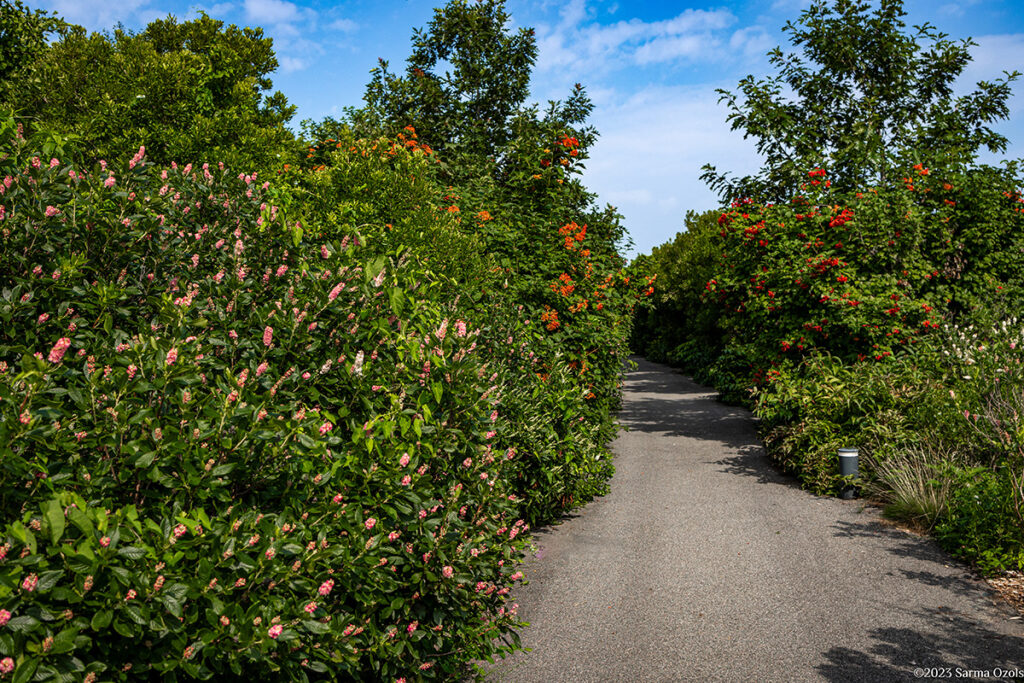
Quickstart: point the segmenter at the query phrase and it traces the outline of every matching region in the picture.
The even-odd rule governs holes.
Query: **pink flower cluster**
[[[71,345],[70,339],[66,337],[61,337],[55,344],[49,353],[48,359],[50,362],[55,364],[60,363],[67,350]]]

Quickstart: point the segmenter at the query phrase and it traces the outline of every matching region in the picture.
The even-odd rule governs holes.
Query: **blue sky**
[[[787,46],[781,26],[798,17],[807,0],[697,2],[600,0],[507,0],[514,26],[535,27],[540,52],[532,83],[534,101],[565,98],[574,83],[582,82],[596,105],[592,120],[601,135],[588,163],[584,181],[602,202],[617,206],[634,241],[636,254],[671,239],[681,228],[686,210],[714,208],[717,199],[699,180],[701,165],[711,162],[723,171],[750,172],[759,167],[752,143],[727,127],[725,108],[717,103],[716,88],[733,88],[743,76],[770,74],[765,52],[777,45]],[[341,113],[345,106],[359,106],[371,70],[380,56],[399,68],[409,52],[412,29],[429,23],[435,3],[418,0],[202,0],[29,0],[36,7],[57,11],[62,17],[93,30],[108,30],[119,22],[133,30],[170,13],[185,19],[201,10],[230,24],[261,26],[273,40],[281,65],[273,82],[298,108],[297,120]],[[996,78],[1005,70],[1024,70],[1024,0],[907,0],[908,24],[931,23],[954,38],[972,37],[978,45],[959,89],[966,91],[978,80]],[[1024,158],[1024,82],[1018,82],[1011,104],[1011,118],[996,128],[1010,139],[1009,158]]]

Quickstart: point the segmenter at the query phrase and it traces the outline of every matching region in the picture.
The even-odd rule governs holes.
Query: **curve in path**
[[[1024,670],[1024,627],[992,591],[927,540],[884,525],[876,511],[858,502],[812,496],[769,467],[749,412],[715,402],[715,393],[660,365],[638,360],[638,368],[627,376],[621,421],[627,428],[614,443],[616,470],[610,493],[556,526],[534,532],[538,553],[526,566],[528,583],[516,592],[522,618],[532,624],[522,633],[525,646],[533,649],[490,666],[488,680],[547,683],[562,681],[913,681],[915,669],[966,671]]]

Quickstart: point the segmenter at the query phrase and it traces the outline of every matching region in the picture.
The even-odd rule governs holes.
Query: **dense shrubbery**
[[[270,670],[399,675],[427,663],[451,672],[451,661],[488,652],[487,642],[516,623],[502,603],[522,545],[505,476],[505,452],[491,454],[496,399],[475,341],[480,332],[441,304],[444,280],[427,274],[411,260],[364,259],[358,233],[325,235],[317,243],[294,238],[294,226],[275,221],[260,181],[204,167],[158,171],[141,164],[123,175],[94,168],[83,179],[59,162],[35,167],[28,158],[14,157],[27,165],[5,191],[4,357],[13,359],[3,376],[4,510],[21,511],[6,531],[10,547],[3,577],[10,613],[8,653],[37,653],[46,668],[148,672],[228,675]],[[33,667],[41,661],[27,656],[18,666]]]
[[[635,340],[648,355],[683,366],[720,389],[725,399],[751,403],[759,417],[771,455],[815,492],[833,491],[839,484],[834,455],[839,446],[858,445],[870,464],[902,459],[924,447],[927,453],[923,480],[956,479],[939,530],[951,549],[976,559],[995,553],[1008,566],[1019,565],[1024,541],[1020,520],[1024,499],[1003,496],[994,508],[977,509],[966,489],[1011,492],[1024,464],[1016,443],[1004,443],[1018,428],[1013,406],[1019,404],[1023,379],[1019,324],[1005,316],[1019,307],[1024,289],[1017,257],[1024,246],[1024,221],[1017,177],[990,169],[945,175],[922,166],[908,170],[901,187],[846,195],[812,192],[784,205],[740,204],[720,213],[718,230],[695,231],[648,257],[643,266],[658,274],[660,289],[654,309],[643,313],[636,329],[661,329],[661,335]],[[681,279],[664,263],[693,258],[694,253],[719,254],[699,292],[690,270]],[[902,467],[882,467],[889,480],[915,467],[912,456]],[[967,532],[971,525],[1006,531],[989,537]],[[824,184],[827,177],[814,170],[808,180]],[[978,425],[979,416],[993,431],[987,437]]]
[[[203,14],[193,21],[179,22],[172,17],[152,22],[143,32],[88,33],[80,27],[66,24],[41,12],[30,13],[16,0],[0,13],[5,44],[0,50],[0,102],[32,122],[33,127],[76,142],[65,150],[65,158],[127,162],[141,144],[155,163],[213,158],[246,170],[271,170],[298,157],[299,145],[285,125],[296,111],[280,92],[269,93],[272,83],[268,75],[278,67],[270,38],[264,37],[261,29],[230,27]]]
[[[779,92],[766,83],[743,81],[745,103],[730,100],[735,123],[760,139],[770,158],[762,174],[734,182],[710,172],[718,186],[765,198],[736,200],[719,212],[689,216],[688,231],[640,260],[638,266],[658,276],[658,294],[636,322],[636,349],[681,366],[720,389],[724,399],[748,403],[758,416],[770,455],[816,493],[835,491],[840,484],[834,455],[840,446],[860,446],[869,483],[894,514],[933,529],[948,548],[988,570],[1024,566],[1024,455],[1019,438],[1024,379],[1020,323],[1010,316],[1024,304],[1024,204],[1019,166],[989,167],[973,163],[974,149],[983,144],[998,148],[1005,142],[982,125],[1004,113],[1009,80],[977,94],[986,109],[964,108],[951,112],[890,120],[850,120],[870,90],[906,89],[935,68],[919,61],[917,43],[898,38],[900,3],[890,0],[869,15],[867,5],[817,2],[790,31],[811,59],[825,66],[814,75],[797,59],[775,59],[815,119],[809,131],[783,119]],[[837,85],[869,77],[831,58],[857,44],[866,21],[882,22],[895,47],[880,46],[879,70],[844,95],[852,106],[818,110],[808,87],[830,74]],[[932,72],[933,97],[950,94],[935,79],[951,80],[967,61],[966,45],[953,45],[925,32],[937,51],[948,53],[947,73]],[[901,141],[884,155],[838,131],[878,125],[878,137]],[[961,141],[957,150],[916,146],[942,128]],[[889,83],[884,74],[903,59],[912,75],[907,81]],[[795,158],[806,164],[802,178],[793,186]],[[838,168],[838,182],[826,169]]]
[[[117,101],[145,58],[165,66],[188,57],[179,45],[246,43],[261,56],[230,71],[240,77],[226,100],[209,79],[192,83],[214,99],[172,121],[145,116],[101,134],[74,117],[56,131],[49,110],[15,87],[4,91],[34,122],[27,131],[9,114],[0,124],[0,293],[0,501],[4,515],[0,578],[0,666],[18,680],[249,679],[374,679],[456,677],[472,662],[516,649],[518,620],[509,596],[532,524],[550,520],[605,491],[632,308],[643,293],[615,249],[623,235],[615,214],[598,210],[576,177],[594,133],[580,127],[590,107],[581,89],[542,118],[516,95],[507,103],[508,125],[491,157],[468,153],[462,133],[423,130],[372,107],[343,122],[309,123],[306,158],[295,151],[282,98],[239,109],[229,97],[257,93],[273,58],[259,36],[203,19],[191,23],[159,22],[140,35],[88,36],[72,30],[30,60],[27,51],[4,53],[5,70],[54,74],[95,52],[110,56],[110,82],[94,82]],[[501,2],[455,3],[430,28],[443,39],[445,17],[474,15],[479,41],[506,31]],[[239,138],[221,137],[216,124],[252,114],[259,121]],[[122,143],[154,140],[161,164]],[[227,163],[197,158],[192,142],[224,153]],[[45,34],[44,17],[19,14]],[[532,35],[512,47],[533,54]],[[197,57],[195,73],[207,75],[211,63]]]

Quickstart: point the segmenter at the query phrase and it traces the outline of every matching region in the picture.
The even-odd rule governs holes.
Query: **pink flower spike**
[[[268,347],[271,345],[273,336],[273,328],[269,326],[266,326],[263,335],[263,341],[264,345]]]
[[[55,344],[49,354],[48,359],[50,362],[55,364],[60,363],[68,348],[70,347],[71,343],[70,339],[66,337],[61,337]]]

